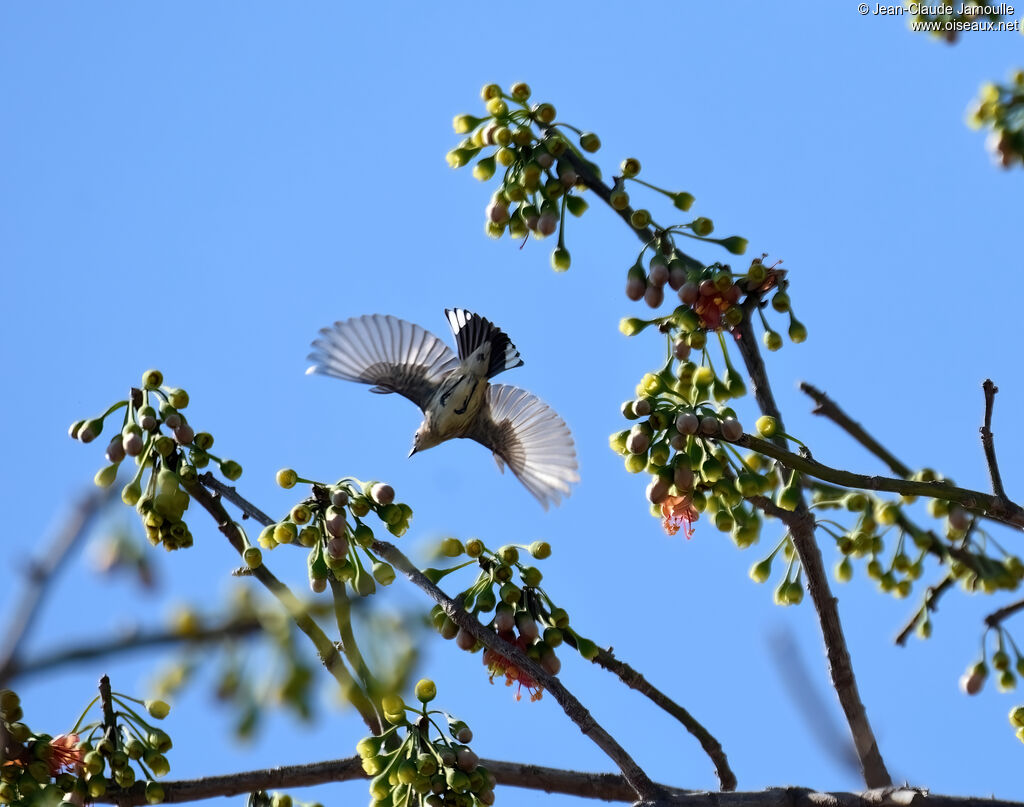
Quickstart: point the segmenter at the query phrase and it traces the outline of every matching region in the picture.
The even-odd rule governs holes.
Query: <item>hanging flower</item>
[[[690,539],[694,533],[693,523],[699,518],[699,513],[693,505],[689,496],[675,496],[669,495],[661,502],[661,510],[663,517],[663,527],[668,535],[675,535],[683,526],[686,538]]]
[[[488,648],[483,652],[483,663],[488,669],[490,681],[493,685],[495,676],[504,676],[506,680],[506,686],[516,685],[515,700],[520,701],[522,696],[522,689],[525,687],[530,696],[531,702],[541,699],[543,691],[542,686],[526,672],[520,669],[514,662],[497,652]],[[512,631],[499,631],[498,636],[517,646],[525,652],[530,642],[523,637],[516,638]]]

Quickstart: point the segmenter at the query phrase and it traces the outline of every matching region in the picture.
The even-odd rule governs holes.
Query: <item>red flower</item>
[[[518,685],[515,696],[516,701],[521,699],[524,686],[530,695],[531,702],[541,699],[543,690],[540,684],[527,673],[519,668],[515,663],[496,651],[488,648],[483,652],[483,662],[490,674],[489,679],[493,685],[495,676],[506,676],[506,686]],[[499,631],[498,636],[515,645],[525,652],[530,642],[523,637],[516,638],[512,631]]]
[[[669,495],[661,502],[661,509],[663,516],[663,527],[668,535],[674,535],[683,527],[686,538],[690,539],[694,533],[693,523],[698,519],[699,513],[693,505],[689,496],[675,496]]]

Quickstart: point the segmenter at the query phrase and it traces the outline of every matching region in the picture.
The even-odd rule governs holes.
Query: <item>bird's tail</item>
[[[489,342],[491,346],[490,361],[487,373],[488,379],[503,371],[520,366],[524,363],[516,347],[502,330],[485,318],[462,309],[446,309],[445,313],[457,342],[459,360],[464,360],[482,345]]]

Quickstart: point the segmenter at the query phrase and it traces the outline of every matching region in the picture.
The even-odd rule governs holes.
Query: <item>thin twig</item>
[[[884,491],[911,496],[921,496],[955,502],[970,510],[980,510],[990,519],[1019,528],[1024,528],[1024,508],[1014,502],[977,491],[957,487],[941,481],[928,482],[867,475],[844,471],[827,466],[809,457],[791,453],[776,444],[745,433],[736,443],[777,460],[788,468],[848,488],[857,488],[874,491]]]
[[[548,673],[536,662],[531,659],[518,647],[506,641],[484,625],[431,582],[393,544],[375,539],[372,546],[375,553],[384,558],[444,609],[445,613],[462,629],[470,634],[484,645],[512,662],[550,692],[566,714],[580,729],[583,734],[589,738],[615,762],[640,800],[657,800],[661,795],[660,790],[620,744],[599,724],[590,713],[561,683],[558,678]]]
[[[925,594],[923,606],[917,610],[895,639],[895,644],[904,647],[910,635],[927,614],[937,611],[938,600],[955,583],[955,577],[951,574],[947,574],[938,584],[928,587]]]
[[[996,628],[1006,619],[1024,609],[1024,598],[1001,608],[995,611],[984,618],[984,624],[990,628]]]
[[[866,784],[870,787],[889,787],[892,782],[880,752],[859,693],[835,598],[831,592],[820,549],[815,538],[815,520],[808,510],[801,490],[799,504],[794,512],[783,512],[780,517],[790,530],[794,546],[806,576],[807,589],[816,610],[827,654],[832,681],[850,728]],[[780,411],[774,400],[763,361],[747,315],[736,330],[738,346],[749,376],[756,400],[762,412],[775,418],[779,425],[780,431],[784,432]],[[759,450],[760,445],[769,446],[775,452],[788,455],[784,438],[777,434],[775,442],[757,440],[758,446],[748,446]]]
[[[991,480],[994,495],[999,499],[1006,501],[1007,499],[997,462],[991,425],[994,397],[999,390],[989,378],[983,382],[983,389],[985,402],[984,421],[980,430],[983,448]]]
[[[203,644],[221,641],[225,639],[246,636],[262,631],[262,624],[257,618],[248,618],[232,620],[187,634],[174,630],[160,630],[136,633],[100,641],[69,646],[30,658],[22,662],[16,660],[9,670],[9,678],[13,680],[20,676],[52,671],[73,663],[126,654],[161,646],[177,644]]]
[[[0,684],[8,680],[17,664],[17,657],[23,642],[39,612],[50,583],[69,552],[86,533],[97,515],[112,498],[114,491],[110,488],[90,492],[81,497],[70,514],[62,522],[61,528],[46,549],[30,562],[26,589],[17,599],[16,612],[10,620],[8,629],[0,646]]]
[[[834,422],[873,454],[880,459],[899,477],[908,477],[913,473],[911,469],[899,460],[873,437],[856,421],[851,418],[824,392],[806,382],[800,382],[799,388],[814,400],[816,405],[812,410],[813,414],[824,416]]]
[[[103,719],[104,733],[104,737],[111,743],[113,748],[117,748],[117,731],[116,716],[113,707],[111,686],[109,678],[105,673],[99,680],[99,697]]]
[[[298,628],[312,641],[322,664],[340,685],[344,696],[353,704],[370,730],[377,735],[381,729],[380,720],[372,704],[348,670],[337,648],[287,586],[276,577],[266,566],[261,564],[250,573],[281,602]],[[241,557],[246,547],[241,531],[221,504],[219,497],[209,492],[204,486],[209,475],[205,474],[199,481],[184,484],[189,495],[203,507],[214,519],[221,532]],[[275,522],[264,514],[260,514],[260,522],[266,526]],[[249,504],[251,510],[257,509]]]
[[[721,789],[725,791],[735,791],[737,784],[736,776],[730,767],[725,753],[717,739],[683,707],[678,704],[647,681],[644,676],[629,665],[619,660],[609,651],[600,648],[593,662],[618,676],[623,683],[642,694],[660,708],[676,718],[698,741],[705,752],[714,764]],[[571,643],[571,637],[566,637],[567,643]]]

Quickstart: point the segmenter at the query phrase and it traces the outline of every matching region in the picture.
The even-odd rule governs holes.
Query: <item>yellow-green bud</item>
[[[423,678],[418,681],[415,687],[415,695],[421,702],[426,703],[434,699],[437,693],[435,682],[427,678]]]
[[[142,377],[142,386],[148,390],[158,389],[163,383],[163,374],[158,370],[152,369],[145,372]]]

